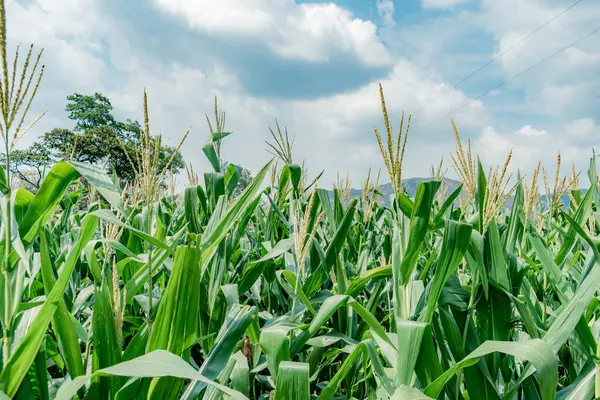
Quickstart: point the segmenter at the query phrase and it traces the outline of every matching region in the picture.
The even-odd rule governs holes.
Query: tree
[[[35,188],[39,187],[44,168],[56,162],[66,159],[102,165],[109,171],[114,170],[119,178],[128,181],[133,180],[134,174],[130,161],[135,163],[140,150],[140,136],[141,126],[136,120],[117,121],[112,114],[112,104],[108,98],[99,93],[90,96],[76,93],[67,97],[68,103],[66,107],[68,118],[76,123],[73,129],[56,128],[44,134],[40,139],[25,150],[17,150],[11,157],[11,172],[28,184]],[[173,158],[169,169],[175,173],[185,166],[181,153],[174,154],[175,148],[162,145],[159,156],[159,166],[161,171],[172,156]]]
[[[109,99],[100,93],[96,93],[91,96],[76,93],[67,97],[68,103],[66,109],[69,114],[68,118],[76,122],[76,127],[72,130],[83,132],[102,126],[116,127],[119,125],[112,115],[112,105]]]
[[[51,163],[50,153],[45,147],[38,143],[34,143],[30,148],[23,150],[13,150],[11,153],[11,165],[12,163],[11,173],[16,177],[19,182],[20,186],[25,187],[30,190],[36,190],[40,186],[44,173],[45,168]],[[3,153],[2,157],[2,163],[5,162]]]

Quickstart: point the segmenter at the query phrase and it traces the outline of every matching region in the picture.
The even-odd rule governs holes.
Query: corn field
[[[455,125],[456,148],[450,163],[463,184],[451,193],[444,193],[442,164],[432,170],[432,179],[420,183],[415,196],[409,198],[402,185],[402,166],[411,118],[403,119],[395,137],[380,88],[384,130],[374,132],[394,192],[387,207],[379,201],[378,180],[369,172],[360,197],[351,198],[349,179],[339,181],[333,192],[318,187],[320,177],[310,180],[304,166],[293,162],[293,140],[277,126],[267,147],[273,155],[243,191],[239,191],[240,170],[231,164],[222,171],[221,144],[230,139],[218,111],[202,150],[213,169],[200,175],[188,168],[189,185],[179,194],[167,173],[158,169],[145,92],[140,154],[129,159],[136,176],[134,184],[122,187],[118,178],[101,167],[67,160],[51,166],[37,193],[11,185],[10,152],[27,130],[28,112],[44,72],[32,49],[21,63],[7,59],[4,4],[2,0],[0,124],[7,162],[0,170],[1,237],[0,314],[2,337],[0,399],[300,399],[508,399],[592,399],[600,397],[600,326],[596,318],[600,313],[600,204],[595,154],[590,160],[586,178],[574,172],[570,178],[561,176],[559,155],[553,182],[540,164],[529,178],[509,174],[510,153],[503,167],[485,170],[470,143],[462,143]]]

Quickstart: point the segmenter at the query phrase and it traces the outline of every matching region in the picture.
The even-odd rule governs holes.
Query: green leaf
[[[270,327],[262,330],[260,334],[260,346],[266,358],[269,371],[272,377],[277,377],[279,364],[284,361],[290,361],[289,348],[289,342],[288,333],[289,329],[286,329],[280,326],[273,327]]]
[[[463,185],[464,184],[460,184],[446,199],[438,211],[434,219],[434,226],[438,225],[442,222],[447,210],[452,206],[462,191]]]
[[[78,172],[80,176],[86,179],[90,185],[92,185],[113,208],[119,211],[124,215],[128,215],[124,207],[123,201],[121,196],[122,192],[115,182],[106,173],[101,167],[92,164],[73,161],[67,162]]]
[[[69,164],[65,162],[61,162],[54,165],[47,175],[35,196],[32,200],[19,226],[19,233],[25,245],[30,244],[34,239],[39,229],[51,216],[52,212],[62,199],[71,183],[81,175]]]
[[[184,204],[186,219],[188,223],[188,228],[189,232],[197,234],[201,232],[201,225],[199,215],[198,192],[196,187],[190,187],[185,189],[184,196]]]
[[[1,166],[0,167],[0,193],[1,193],[6,196],[9,192],[9,187],[7,182],[6,173],[5,169]]]
[[[276,400],[310,400],[309,364],[304,363],[284,361],[280,365],[277,377],[277,385],[274,398]]]
[[[468,224],[447,220],[445,229],[440,258],[435,269],[435,273],[427,299],[427,304],[425,313],[421,315],[419,319],[427,323],[431,323],[436,306],[444,286],[452,274],[454,273],[465,254],[471,239],[472,226]]]
[[[120,227],[126,229],[134,235],[139,237],[154,246],[164,250],[171,254],[174,254],[172,248],[164,242],[147,233],[146,233],[127,224],[118,219],[114,213],[109,210],[105,209],[100,209],[88,214],[93,215],[105,221]]]
[[[349,299],[349,296],[339,295],[335,295],[330,297],[329,297],[323,302],[316,315],[311,322],[308,328],[295,338],[290,349],[290,355],[295,355],[302,347],[321,327],[339,308],[347,303]]]
[[[484,343],[461,361],[453,366],[443,374],[424,390],[426,395],[436,398],[450,378],[463,368],[473,365],[480,359],[478,358],[494,352],[498,352],[511,355],[530,362],[540,372],[540,383],[542,394],[542,399],[547,400],[554,399],[556,394],[556,388],[558,381],[558,359],[555,355],[551,347],[544,341],[540,339],[534,339],[522,342],[488,341]]]
[[[318,268],[308,277],[303,287],[303,289],[307,296],[311,297],[326,280],[327,280],[329,272],[336,262],[338,255],[342,249],[347,237],[354,218],[355,209],[358,199],[353,199],[349,204],[343,218],[330,243],[325,254],[325,264],[320,264]]]
[[[101,286],[96,288],[94,296],[94,309],[92,318],[93,330],[93,361],[94,369],[100,369],[109,367],[118,364],[121,360],[121,347],[117,335],[114,310],[115,310],[112,299],[112,293],[105,278]],[[95,377],[92,381],[92,386],[89,391],[102,399],[112,399],[118,391],[122,382],[120,379],[113,377]]]
[[[199,371],[202,375],[210,379],[215,379],[226,366],[231,355],[241,336],[246,330],[252,321],[256,316],[256,308],[234,304],[229,310],[226,318],[220,329],[214,344]],[[195,382],[187,387],[180,400],[195,399],[206,386],[206,382]]]
[[[226,214],[220,220],[216,228],[205,234],[202,239],[201,248],[204,249],[202,255],[202,263],[203,265],[211,258],[222,239],[228,234],[230,230],[245,212],[248,207],[254,200],[259,190],[263,180],[271,165],[271,160],[257,174],[252,181],[229,208]]]
[[[204,144],[202,149],[207,158],[211,164],[215,172],[220,172],[220,161],[215,148],[214,145],[212,137],[210,140],[209,140]]]
[[[440,185],[440,181],[424,181],[419,184],[415,198],[410,221],[410,232],[407,247],[400,263],[398,281],[399,285],[406,285],[411,278],[414,271],[419,254],[424,241],[425,236],[428,230],[431,208],[437,191]]]
[[[589,217],[591,210],[594,196],[597,196],[597,185],[592,185],[579,205],[572,219],[576,222],[576,225],[570,224],[568,232],[565,236],[561,247],[555,258],[555,264],[561,265],[564,261],[574,245],[577,239],[577,235],[575,235],[576,230],[576,226],[580,226],[584,224]]]
[[[412,385],[412,380],[415,367],[419,354],[423,337],[427,324],[421,322],[411,321],[401,321],[396,322],[397,328],[397,346],[398,350],[395,380],[396,385]]]
[[[52,328],[56,333],[63,358],[64,358],[68,373],[71,378],[85,374],[79,342],[77,334],[71,321],[70,314],[66,306],[64,299],[60,298],[58,302],[57,309],[52,318]],[[50,256],[50,250],[48,246],[48,232],[44,229],[40,235],[40,250],[41,272],[45,293],[48,297],[56,283],[56,280]]]
[[[241,393],[246,396],[249,396],[250,390],[250,376],[249,371],[248,360],[240,350],[231,357],[236,361],[234,367],[230,375],[231,379],[231,388]]]
[[[189,356],[187,351],[196,341],[200,300],[200,292],[198,288],[200,284],[200,261],[201,253],[199,249],[187,246],[181,246],[177,248],[171,276],[160,304],[148,343],[148,351],[161,350],[166,350],[185,359]],[[183,380],[171,378],[157,378],[151,383],[148,398],[163,399],[175,398],[184,384]]]
[[[241,400],[248,400],[247,397],[236,391],[215,382],[207,378],[197,371],[181,358],[165,350],[157,350],[129,361],[123,362],[117,365],[94,372],[91,376],[86,376],[78,377],[71,381],[67,381],[60,387],[55,400],[70,400],[77,392],[82,387],[89,381],[91,377],[102,376],[122,376],[147,378],[166,377],[185,379],[201,382],[205,385],[211,385],[217,388],[221,391],[234,399]]]
[[[391,400],[432,400],[432,398],[426,395],[417,389],[405,385],[401,385],[396,391],[390,399]]]
[[[8,396],[13,397],[34,360],[40,347],[48,326],[58,306],[58,303],[62,296],[69,282],[72,273],[79,259],[81,252],[96,230],[98,223],[97,217],[88,214],[83,220],[81,229],[77,240],[70,253],[59,277],[26,335],[11,355],[0,376],[0,382],[4,384],[4,390]]]

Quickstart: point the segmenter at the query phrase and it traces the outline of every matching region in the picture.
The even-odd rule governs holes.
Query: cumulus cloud
[[[594,120],[590,118],[580,118],[568,123],[564,129],[568,136],[572,138],[576,142],[581,144],[585,144],[597,142],[598,138],[600,138],[600,125],[596,124]]]
[[[463,92],[453,89],[432,71],[424,71],[406,58],[394,57],[388,74],[360,86],[309,99],[275,99],[249,93],[236,65],[221,62],[217,53],[208,53],[204,63],[195,67],[178,59],[166,60],[159,54],[147,54],[142,50],[129,46],[131,30],[124,30],[115,17],[100,6],[100,0],[85,0],[85,4],[72,0],[59,3],[48,0],[34,0],[26,5],[9,0],[9,32],[12,38],[25,37],[46,48],[47,59],[51,72],[44,83],[36,107],[41,108],[50,102],[54,107],[37,130],[37,134],[56,126],[71,126],[64,111],[65,96],[76,91],[83,93],[103,92],[109,96],[119,118],[141,118],[141,95],[144,87],[148,88],[151,126],[155,133],[162,133],[166,142],[174,145],[191,124],[192,133],[182,151],[185,158],[201,172],[210,168],[198,151],[208,135],[203,113],[212,111],[213,95],[217,95],[228,116],[227,129],[235,132],[223,145],[224,157],[256,171],[270,158],[263,141],[270,139],[268,127],[274,127],[276,118],[296,136],[295,161],[300,163],[304,159],[313,176],[325,168],[324,185],[332,181],[337,171],[348,172],[356,182],[363,178],[368,168],[383,168],[373,134],[373,126],[383,127],[377,83],[382,81],[390,116],[396,130],[402,113],[422,109],[413,119],[406,162],[407,175],[427,175],[428,166],[447,154],[452,138],[448,117],[439,118],[470,100]],[[352,17],[350,12],[332,4],[298,5],[290,1],[269,2],[256,0],[249,6],[247,2],[228,3],[255,18],[260,30],[239,32],[240,27],[210,25],[220,15],[212,13],[209,23],[202,15],[189,12],[203,10],[207,2],[161,2],[156,0],[155,5],[177,14],[185,13],[187,22],[195,29],[205,25],[216,35],[259,35],[272,28],[271,20],[281,31],[273,45],[289,42],[300,52],[293,57],[303,57],[302,50],[313,55],[330,55],[332,50],[354,52],[377,62],[378,52],[390,57],[384,45],[375,46],[371,56],[367,51],[371,44],[379,42],[375,25]],[[489,117],[480,102],[474,102],[456,115],[462,129],[480,129]],[[78,21],[73,27],[68,24],[71,19]],[[264,10],[268,18],[256,10]],[[212,12],[219,12],[219,4]]]
[[[517,135],[530,136],[540,136],[547,135],[548,132],[545,130],[539,130],[534,128],[530,125],[525,125],[516,132]]]
[[[515,101],[520,115],[510,114],[499,119],[484,106],[486,99],[475,101],[466,93],[453,87],[444,78],[447,64],[432,61],[430,69],[392,51],[381,42],[375,23],[355,18],[350,11],[331,3],[298,4],[291,0],[228,0],[199,2],[154,0],[153,20],[145,22],[158,25],[167,17],[186,22],[186,26],[172,33],[173,45],[194,32],[217,39],[218,46],[203,46],[202,62],[193,63],[178,56],[165,59],[156,47],[150,52],[128,44],[135,40],[136,22],[126,30],[117,13],[107,11],[100,0],[65,1],[33,0],[26,3],[8,0],[9,41],[31,41],[46,48],[47,75],[32,113],[51,107],[36,133],[57,126],[71,126],[64,111],[65,96],[76,91],[84,93],[103,92],[111,98],[119,118],[139,118],[141,114],[141,94],[144,87],[148,87],[151,125],[155,133],[162,133],[166,142],[174,145],[191,124],[193,133],[182,152],[200,173],[210,168],[198,151],[207,137],[204,111],[211,112],[215,93],[227,112],[227,129],[235,133],[223,143],[224,157],[256,171],[270,158],[263,141],[270,139],[268,127],[274,127],[276,118],[296,136],[295,161],[301,163],[304,158],[312,176],[325,169],[322,185],[329,185],[337,171],[348,172],[355,183],[363,179],[368,168],[383,168],[373,134],[373,126],[383,129],[377,82],[384,86],[389,115],[396,131],[402,110],[413,114],[405,163],[405,176],[426,176],[431,165],[454,149],[449,119],[454,117],[463,138],[472,138],[486,164],[502,163],[509,149],[514,149],[513,165],[525,170],[531,169],[539,157],[552,160],[558,150],[568,159],[587,160],[590,146],[598,135],[598,125],[583,108],[575,117],[570,110],[572,98],[595,96],[593,81],[542,70],[548,81],[536,76],[529,82],[515,82],[489,98],[500,102],[509,91],[524,90],[530,103],[552,107],[554,119],[543,123],[529,118],[529,109]],[[340,84],[334,89],[308,97],[296,96],[299,87],[286,87],[291,96],[276,98],[248,89],[248,80],[261,78],[253,72],[260,70],[267,78],[278,71],[269,69],[273,59],[258,65],[249,76],[241,64],[255,61],[243,57],[237,60],[225,59],[220,47],[229,41],[248,40],[267,46],[276,58],[312,64],[332,65]],[[348,85],[347,56],[365,63],[388,65],[378,76],[365,78],[360,84]],[[564,61],[588,78],[597,60],[592,48],[578,47],[566,53]],[[503,41],[526,29],[526,23],[509,20],[488,27],[500,49]],[[391,24],[394,9],[392,0],[377,0],[381,24]],[[474,18],[462,18],[460,29],[451,31],[457,38],[475,29],[466,23]],[[434,23],[427,33],[441,38],[438,29],[448,32],[452,25]],[[517,61],[503,60],[500,65],[504,74],[510,74]],[[418,45],[414,50],[439,54],[441,45],[425,49]],[[324,71],[315,68],[303,84],[307,85]],[[278,81],[261,80],[261,85],[279,85]],[[495,5],[486,3],[482,12],[489,13]],[[426,31],[416,29],[414,34],[420,37]],[[356,69],[356,74],[364,75],[364,69]],[[504,126],[505,119],[513,126]]]
[[[511,83],[512,86],[522,88],[528,96],[528,105],[534,110],[545,112],[553,116],[560,116],[570,118],[583,111],[591,111],[598,104],[590,104],[590,99],[594,99],[600,88],[600,74],[598,67],[600,60],[600,41],[592,36],[555,55],[554,54],[580,39],[597,28],[597,17],[600,13],[600,2],[584,2],[564,11],[573,2],[567,1],[548,2],[541,0],[535,0],[524,2],[517,0],[496,1],[492,0],[483,0],[479,18],[482,22],[482,27],[495,38],[497,45],[496,54],[507,52],[499,60],[506,77],[511,77],[542,61],[544,62]],[[544,27],[517,46],[513,46],[536,29],[547,23]]]
[[[274,52],[282,57],[313,62],[327,62],[330,58],[341,53],[356,56],[364,65],[375,66],[390,65],[392,58],[377,35],[377,28],[373,22],[354,18],[351,12],[333,3],[320,3],[298,4],[293,0],[210,0],[199,2],[192,2],[185,0],[154,0],[155,7],[182,18],[193,28],[206,31],[216,35],[241,36],[268,43]]]
[[[489,126],[484,128],[476,139],[475,143],[478,154],[487,165],[502,165],[508,154],[512,150],[512,160],[509,170],[514,173],[519,169],[523,175],[529,174],[535,167],[539,159],[547,170],[554,175],[556,156],[560,152],[565,167],[561,174],[567,174],[573,161],[577,170],[587,169],[589,160],[592,155],[592,150],[589,144],[589,138],[600,133],[600,127],[595,125],[594,121],[587,119],[571,121],[561,126],[557,126],[550,132],[543,130],[537,130],[528,125],[524,126],[513,133],[503,133]],[[572,140],[575,135],[580,139]],[[526,131],[530,134],[522,134]]]

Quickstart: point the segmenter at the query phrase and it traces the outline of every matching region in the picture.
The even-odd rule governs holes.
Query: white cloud
[[[247,35],[263,35],[271,31],[277,22],[274,17],[284,11],[286,7],[283,1],[257,0],[221,0],[217,1],[153,0],[154,4],[163,10],[185,18],[190,26],[214,33],[240,34]]]
[[[570,48],[565,51],[565,64],[572,67],[579,68],[589,68],[596,67],[596,68],[600,66],[600,49],[596,52],[589,51],[585,51],[578,48]]]
[[[97,8],[91,0],[85,0],[80,2],[76,0],[67,0],[59,5],[55,2],[48,0],[42,0],[26,5],[22,5],[14,0],[9,0],[7,4],[8,22],[8,40],[11,45],[20,44],[24,51],[30,43],[34,43],[37,49],[45,48],[43,62],[48,64],[50,74],[53,69],[61,68],[61,75],[68,76],[74,81],[92,85],[99,81],[99,77],[102,69],[102,62],[99,58],[92,54],[98,47],[97,37],[93,33],[94,28],[101,28],[94,16]]]
[[[516,132],[517,135],[530,136],[540,136],[547,135],[548,132],[545,130],[539,130],[534,128],[530,125],[525,125]]]
[[[354,55],[366,66],[385,66],[391,63],[392,59],[385,46],[381,43],[374,23],[353,17],[351,12],[333,3],[320,3],[298,4],[293,0],[210,0],[195,2],[184,0],[154,0],[153,4],[161,10],[184,18],[192,28],[216,34],[237,36],[266,43],[281,57],[312,62],[328,62],[332,56],[340,53]]]
[[[528,126],[523,127],[514,133],[502,133],[490,126],[484,128],[475,141],[477,151],[485,164],[491,166],[502,165],[509,152],[512,151],[512,157],[509,171],[516,173],[518,168],[524,176],[532,172],[539,159],[549,173],[553,176],[556,160],[556,156],[560,151],[562,162],[561,173],[564,175],[570,172],[572,161],[578,171],[588,168],[589,158],[593,155],[588,141],[573,140],[574,135],[579,135],[586,138],[591,135],[600,135],[600,126],[595,125],[592,120],[584,119],[569,122],[563,126],[557,127],[551,132],[541,131],[545,134],[522,135],[522,132],[541,132]]]
[[[108,19],[102,24],[101,13],[93,0],[66,0],[59,2],[48,0],[39,0],[22,4],[14,0],[7,0],[7,30],[9,50],[20,44],[20,61],[23,61],[30,44],[34,43],[34,52],[44,49],[41,61],[45,66],[45,73],[37,95],[33,102],[27,122],[39,115],[45,110],[49,111],[19,143],[23,147],[35,140],[35,135],[60,125],[60,121],[64,121],[63,116],[56,113],[64,110],[66,96],[76,91],[85,92],[99,91],[104,64],[97,52],[101,48],[99,40],[108,25]]]
[[[395,27],[395,22],[394,18],[395,10],[394,0],[377,0],[376,4],[377,6],[377,10],[384,26],[387,27]]]
[[[468,3],[472,0],[422,0],[422,7],[426,9],[444,9],[451,8]]]
[[[408,114],[417,110],[421,111],[413,117],[413,129],[420,129],[420,126],[438,123],[444,126],[449,126],[449,118],[443,118],[448,113],[470,101],[469,97],[459,90],[453,89],[439,79],[427,74],[408,60],[398,60],[389,76],[381,81],[384,90],[387,107],[391,118],[399,119],[402,109]],[[353,127],[361,120],[367,118],[376,122],[381,113],[377,82],[373,82],[356,91],[331,96],[312,101],[299,101],[294,106],[300,115],[322,112],[326,115],[336,115],[335,127],[332,123],[330,134],[350,135],[354,132]],[[470,107],[466,107],[455,113],[454,117],[461,126],[480,126],[485,123],[486,116],[482,104],[476,101]]]
[[[600,137],[600,125],[598,125],[590,118],[582,118],[573,121],[568,124],[565,128],[566,133],[576,142],[582,143],[597,142]]]
[[[192,133],[182,151],[185,158],[192,161],[201,172],[209,166],[198,152],[206,138],[206,125],[202,112],[212,110],[212,94],[218,94],[222,105],[227,113],[227,129],[235,133],[223,143],[223,156],[256,171],[270,158],[263,141],[271,139],[268,127],[274,128],[276,117],[282,128],[286,125],[295,138],[294,157],[299,164],[304,158],[312,176],[324,169],[323,185],[329,185],[337,171],[346,172],[357,182],[364,177],[369,166],[375,171],[383,166],[379,155],[373,130],[373,125],[383,130],[377,82],[373,82],[355,91],[333,95],[314,100],[273,100],[247,96],[234,74],[219,67],[203,71],[186,68],[174,64],[167,70],[147,68],[132,75],[127,85],[109,94],[116,108],[126,111],[126,115],[141,115],[141,89],[145,84],[148,88],[151,126],[155,132],[163,131],[172,146],[191,123]],[[413,120],[408,142],[409,151],[406,156],[406,176],[426,175],[431,164],[448,154],[448,143],[452,147],[452,135],[448,119],[439,122],[436,133],[443,132],[437,140],[431,141],[431,130],[419,132],[420,126],[431,123],[436,118],[468,100],[461,91],[452,90],[434,107]],[[424,73],[407,61],[399,61],[390,75],[381,81],[385,91],[389,116],[395,131],[399,124],[401,111],[419,107],[440,92],[449,89],[444,83],[427,78]],[[456,116],[460,128],[481,127],[480,122],[485,114],[481,104],[477,103],[473,109],[466,109]],[[405,80],[412,82],[412,90],[407,90]]]
[[[600,63],[600,43],[597,39],[597,35],[589,37],[556,55],[554,54],[580,39],[597,28],[597,17],[600,13],[600,2],[583,2],[573,7],[558,17],[572,2],[568,1],[553,1],[533,0],[524,2],[517,0],[483,0],[482,11],[476,18],[481,21],[481,26],[495,37],[498,45],[496,54],[507,52],[498,60],[507,78],[515,76],[535,65],[532,69],[512,81],[509,86],[523,89],[528,97],[528,106],[534,111],[544,112],[553,116],[573,117],[584,109],[588,109],[590,101],[600,90],[600,82],[598,71]],[[517,46],[513,46],[538,28],[553,18],[556,18]]]
[[[310,100],[276,100],[249,95],[245,90],[234,66],[223,66],[213,54],[207,54],[207,63],[201,67],[185,65],[177,59],[165,60],[156,54],[144,54],[139,49],[130,47],[127,34],[98,6],[100,0],[53,2],[49,0],[34,0],[25,6],[9,0],[10,39],[24,38],[46,48],[46,61],[51,72],[43,84],[37,106],[54,105],[38,132],[57,126],[71,126],[64,112],[65,96],[76,91],[83,93],[103,92],[111,99],[118,117],[141,118],[142,88],[148,87],[151,127],[155,133],[162,133],[167,144],[174,145],[191,124],[193,133],[182,150],[185,160],[192,161],[200,174],[209,168],[200,150],[207,136],[204,113],[212,111],[212,94],[217,94],[227,114],[227,129],[235,133],[224,142],[223,154],[226,159],[242,164],[255,172],[270,158],[263,141],[270,139],[268,127],[273,127],[275,118],[292,133],[296,133],[295,161],[300,163],[304,157],[312,176],[325,169],[322,185],[329,185],[337,171],[349,173],[356,183],[363,179],[369,167],[383,169],[372,128],[383,126],[376,80],[357,89]],[[326,56],[341,50],[377,59],[378,53],[387,54],[372,23],[352,18],[349,12],[331,4],[298,5],[287,0],[269,1],[273,8],[264,8],[268,0],[226,3],[249,9],[249,18],[256,18],[258,27],[240,34],[241,26],[220,28],[209,25],[215,34],[256,35],[260,41],[261,26],[278,32],[277,39],[271,45],[289,42],[296,53],[288,57]],[[390,119],[397,130],[402,110],[409,112],[422,109],[412,120],[405,163],[405,176],[426,176],[431,163],[436,163],[452,149],[452,134],[447,113],[469,102],[469,97],[459,90],[453,89],[432,71],[425,72],[410,60],[388,58],[392,71],[381,80],[385,91]],[[453,114],[460,131],[478,130],[492,121],[480,101],[475,101]],[[251,5],[269,11],[276,27],[261,22],[261,16],[253,17]],[[202,9],[208,2],[164,2],[166,8],[176,3],[187,13],[188,8]],[[107,87],[103,83],[114,79],[118,72],[118,83]],[[75,19],[77,23],[69,27],[70,19]],[[370,49],[372,42],[381,45]],[[194,14],[201,22],[206,18]],[[211,14],[213,22],[218,14]]]

